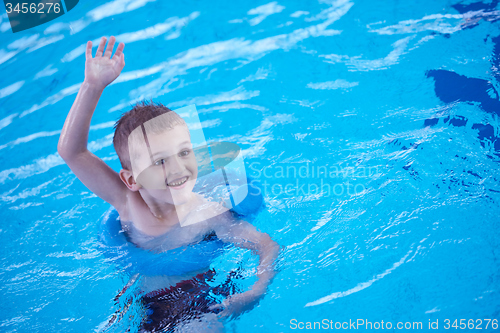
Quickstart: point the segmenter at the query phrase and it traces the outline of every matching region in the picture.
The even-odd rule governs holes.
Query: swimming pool
[[[72,11],[49,23],[13,35],[4,13],[1,19],[0,139],[2,236],[0,330],[7,332],[87,332],[100,330],[123,304],[113,300],[130,278],[102,256],[98,240],[99,219],[109,206],[91,193],[74,176],[56,152],[60,131],[83,78],[85,41],[113,35],[125,43],[126,67],[117,82],[106,89],[97,107],[89,136],[89,148],[118,171],[120,166],[111,144],[114,120],[132,103],[143,98],[152,98],[174,109],[196,103],[208,140],[235,142],[244,149],[248,174],[264,182],[266,207],[252,223],[284,247],[278,274],[258,307],[226,325],[229,332],[288,332],[325,319],[340,324],[360,319],[388,324],[421,322],[425,332],[429,322],[438,321],[440,331],[445,330],[446,320],[481,320],[484,331],[495,331],[485,319],[499,319],[500,302],[499,223],[499,92],[500,40],[498,2],[443,1],[347,1],[227,2],[120,0],[110,2],[82,1]],[[222,272],[239,267],[243,275],[251,276],[257,261],[246,251],[233,249],[211,265]],[[119,332],[138,319],[133,306],[124,319],[109,330]]]

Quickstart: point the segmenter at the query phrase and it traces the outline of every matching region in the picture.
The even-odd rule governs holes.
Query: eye
[[[165,159],[160,159],[156,161],[155,160],[154,165],[158,165],[156,166],[160,165],[165,164],[166,160],[165,162]]]
[[[183,157],[189,155],[190,151],[191,150],[186,149],[186,150],[181,151],[179,154],[180,157]]]

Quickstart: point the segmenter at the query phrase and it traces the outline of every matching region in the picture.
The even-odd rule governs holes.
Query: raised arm
[[[257,268],[257,275],[258,279],[254,284],[249,291],[229,297],[221,304],[212,306],[212,309],[221,308],[225,309],[218,315],[222,317],[231,316],[236,316],[253,308],[264,295],[268,287],[276,273],[275,267],[275,263],[280,251],[280,247],[268,234],[260,232],[252,225],[246,221],[223,218],[223,222],[214,227],[218,237],[224,242],[229,242],[234,244],[239,247],[250,249],[259,255],[259,265]],[[229,212],[224,215],[228,216]]]
[[[120,179],[118,174],[99,158],[87,149],[88,136],[91,119],[104,88],[118,77],[125,64],[123,51],[124,44],[120,43],[113,57],[111,56],[116,38],[112,36],[105,51],[106,38],[102,36],[95,58],[92,57],[92,42],[88,40],[86,48],[85,78],[65,122],[58,144],[58,152],[73,172],[88,189],[101,198],[116,207],[125,202],[127,188]]]

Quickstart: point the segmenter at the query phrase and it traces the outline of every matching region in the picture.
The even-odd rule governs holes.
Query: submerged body
[[[209,201],[201,196],[197,195],[199,201],[198,210],[191,212],[186,218],[194,218],[199,219],[198,215],[205,214],[217,216],[182,227],[180,223],[172,226],[168,231],[162,234],[148,234],[138,228],[136,223],[119,217],[121,227],[127,240],[140,248],[156,253],[169,254],[169,258],[176,260],[167,263],[162,275],[143,275],[142,290],[147,293],[160,289],[168,288],[184,280],[188,280],[197,275],[209,271],[211,261],[219,255],[225,244],[217,237],[217,233],[224,221],[232,218],[231,213],[224,206]]]
[[[139,301],[145,314],[138,332],[174,331],[176,329],[180,332],[220,332],[223,328],[217,317],[221,309],[212,308],[218,304],[214,296],[226,298],[238,292],[230,276],[221,284],[213,288],[207,282],[213,279],[216,274],[215,270],[210,268],[210,263],[221,254],[225,244],[219,240],[211,224],[217,221],[206,221],[184,227],[175,226],[167,233],[156,236],[146,234],[138,229],[131,221],[122,221],[115,210],[111,217],[111,223],[119,224],[125,240],[137,246],[137,250],[141,249],[148,250],[139,252],[155,261],[146,267],[135,268],[141,272],[139,287],[143,295]]]
[[[202,238],[194,237],[190,243],[174,248],[167,246],[169,237],[176,232],[155,236],[147,235],[140,231],[130,221],[121,221],[116,209],[110,209],[104,216],[101,225],[100,237],[105,255],[133,277],[118,297],[122,296],[130,286],[134,285],[143,296],[138,299],[145,314],[139,332],[154,332],[183,327],[180,331],[208,331],[208,326],[213,327],[216,333],[222,328],[216,315],[221,309],[213,309],[218,303],[214,297],[224,298],[239,292],[234,282],[235,272],[231,272],[227,277],[225,282],[214,287],[208,283],[216,274],[215,268],[209,268],[214,259],[221,255],[227,245],[218,239],[215,232],[211,229],[209,223],[203,223],[208,231]],[[193,231],[197,227],[193,225],[184,228],[179,227],[176,233],[181,233],[184,229]],[[122,299],[121,304],[129,303],[132,299]],[[198,326],[203,322],[202,329]]]

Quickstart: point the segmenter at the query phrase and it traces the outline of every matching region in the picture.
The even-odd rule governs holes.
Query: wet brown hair
[[[123,169],[131,170],[132,169],[129,151],[129,136],[135,129],[152,119],[164,114],[172,112],[172,117],[166,117],[170,119],[166,124],[164,121],[155,126],[156,132],[173,128],[173,126],[180,124],[187,126],[182,118],[176,113],[161,103],[155,103],[152,99],[149,101],[143,100],[134,105],[132,109],[122,114],[114,126],[115,131],[113,139],[113,145],[121,163]],[[165,119],[165,117],[161,117],[158,119]]]

